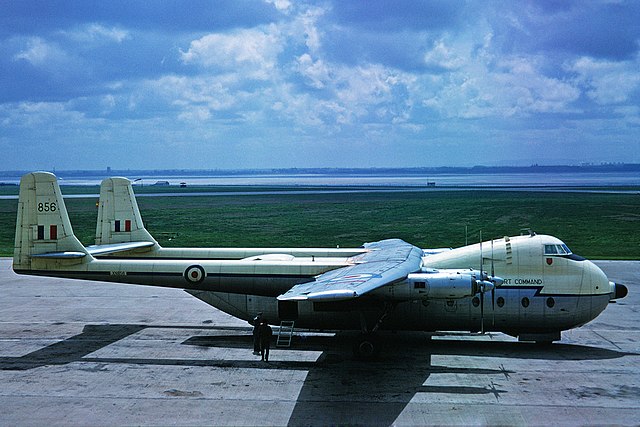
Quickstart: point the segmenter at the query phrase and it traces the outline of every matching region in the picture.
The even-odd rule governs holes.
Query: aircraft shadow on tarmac
[[[392,424],[417,393],[442,393],[476,395],[492,395],[497,401],[505,390],[501,389],[500,381],[509,381],[512,372],[505,369],[503,365],[477,368],[439,366],[432,364],[432,355],[448,355],[551,360],[591,360],[612,359],[637,354],[581,345],[557,344],[541,347],[526,343],[464,339],[464,334],[456,340],[433,340],[425,333],[380,333],[381,352],[376,360],[369,362],[354,360],[350,346],[357,334],[349,332],[339,333],[334,336],[302,335],[295,338],[293,350],[322,352],[315,362],[288,360],[275,360],[267,364],[259,361],[210,359],[110,358],[89,356],[94,352],[146,329],[161,329],[210,330],[212,334],[191,336],[182,345],[219,348],[241,348],[252,351],[252,341],[250,327],[202,327],[151,326],[130,324],[86,325],[81,333],[20,357],[0,357],[0,370],[25,370],[51,365],[61,365],[76,362],[117,363],[148,365],[168,365],[295,370],[308,370],[289,421],[289,425],[312,424]],[[478,386],[440,385],[424,385],[430,375],[440,373],[486,375],[488,380]],[[271,359],[277,359],[275,352]]]

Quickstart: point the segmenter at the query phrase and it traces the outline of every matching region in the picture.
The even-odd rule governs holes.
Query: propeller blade
[[[495,283],[494,281],[494,286],[491,291],[492,309],[492,325],[494,328],[495,324]],[[495,277],[494,260],[494,242],[492,238],[491,243],[491,280],[493,281]]]
[[[491,291],[492,309],[492,326],[495,326],[495,286]]]
[[[484,334],[484,298],[485,290],[484,292],[484,287],[483,285],[481,292],[480,304],[481,314],[481,334]]]

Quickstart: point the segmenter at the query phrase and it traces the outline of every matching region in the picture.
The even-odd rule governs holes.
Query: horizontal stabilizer
[[[99,245],[95,245],[87,246],[86,248],[89,253],[94,256],[102,255],[132,250],[134,249],[150,247],[154,246],[155,242],[147,241],[142,241],[138,242],[131,242],[111,244]]]
[[[58,259],[75,259],[85,257],[87,253],[75,251],[64,251],[62,252],[53,252],[37,254],[33,254],[32,257],[35,258]]]

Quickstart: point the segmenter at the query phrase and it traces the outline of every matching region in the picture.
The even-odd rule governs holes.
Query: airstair
[[[294,330],[294,321],[283,320],[280,325],[277,337],[276,347],[285,348],[290,348]]]

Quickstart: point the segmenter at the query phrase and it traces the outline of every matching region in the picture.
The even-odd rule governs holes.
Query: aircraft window
[[[544,247],[544,254],[547,255],[571,255],[572,253],[570,249],[564,244],[559,244],[555,245],[549,244],[545,244]]]
[[[522,306],[525,308],[527,308],[528,307],[530,302],[528,298],[527,297],[523,297],[521,301]]]
[[[503,307],[505,302],[504,298],[502,297],[498,297],[496,302],[498,306],[499,307]]]
[[[555,301],[553,297],[548,297],[546,301],[546,305],[550,308],[554,307],[555,303]]]

